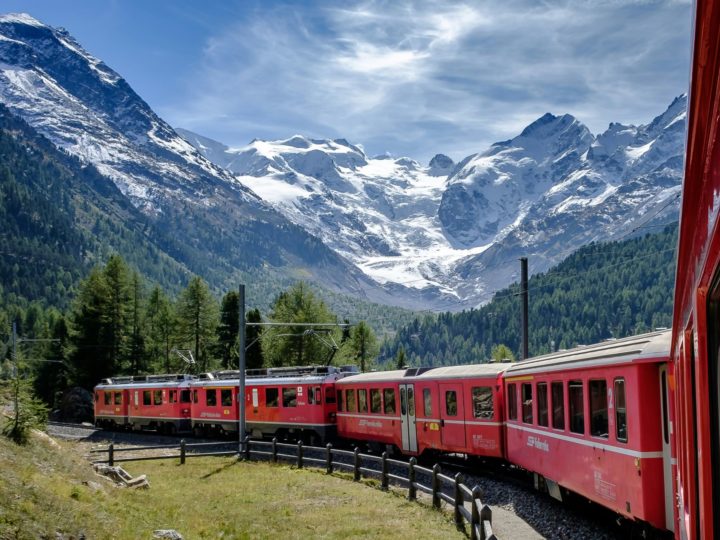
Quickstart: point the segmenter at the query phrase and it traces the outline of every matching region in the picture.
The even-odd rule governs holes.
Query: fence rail
[[[107,448],[91,450],[91,453],[107,453],[107,459],[93,462],[112,465],[122,462],[141,461],[179,458],[182,465],[189,457],[237,455],[246,460],[259,457],[267,458],[276,463],[281,459],[292,462],[299,468],[309,465],[325,469],[327,474],[332,474],[337,468],[352,472],[354,481],[358,481],[364,476],[381,476],[381,489],[388,490],[391,479],[408,489],[408,499],[416,501],[418,489],[432,497],[432,506],[439,509],[443,501],[453,508],[454,522],[459,529],[465,530],[465,521],[470,525],[470,539],[475,540],[497,540],[492,528],[492,512],[489,506],[482,503],[482,492],[479,486],[469,487],[459,472],[453,477],[442,474],[440,465],[436,464],[430,469],[418,466],[416,458],[412,457],[408,462],[390,459],[386,451],[380,456],[361,454],[358,447],[352,451],[334,448],[329,442],[325,447],[304,446],[301,441],[296,444],[280,443],[275,438],[271,441],[252,440],[247,436],[242,445],[243,451],[188,452],[187,450],[220,446],[228,446],[228,442],[195,443],[187,444],[183,438],[178,445],[163,445],[117,448],[111,442]],[[122,452],[157,450],[179,449],[179,454],[148,456],[135,456],[116,458],[115,453]],[[390,465],[408,470],[406,477],[388,472]],[[417,481],[417,473],[429,476],[432,482],[429,486]],[[323,458],[307,456],[306,451],[325,454]],[[295,450],[293,454],[278,451],[278,450]],[[371,464],[378,465],[380,468],[371,468]],[[343,457],[346,461],[335,461]],[[465,506],[466,501],[471,508]]]

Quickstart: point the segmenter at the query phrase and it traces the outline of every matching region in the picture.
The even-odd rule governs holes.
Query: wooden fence
[[[116,448],[111,442],[106,449],[95,449],[91,453],[107,453],[107,459],[93,462],[112,465],[123,462],[179,458],[182,465],[189,457],[238,455],[244,459],[264,458],[276,463],[281,460],[294,463],[298,468],[312,466],[325,469],[328,475],[338,470],[344,470],[353,474],[353,480],[358,481],[363,477],[379,476],[382,490],[387,490],[391,480],[407,487],[409,500],[416,501],[418,489],[431,496],[433,507],[440,508],[442,500],[452,507],[456,526],[464,530],[466,521],[470,527],[471,540],[497,540],[492,529],[492,513],[490,507],[481,501],[482,495],[480,487],[469,488],[464,482],[462,474],[458,473],[453,477],[442,474],[439,463],[430,469],[417,465],[417,460],[413,457],[407,462],[389,458],[386,451],[381,456],[361,454],[358,447],[353,450],[335,449],[329,442],[324,448],[304,446],[301,441],[296,444],[280,443],[275,438],[271,441],[251,440],[248,436],[242,445],[244,450],[240,455],[237,450],[223,451],[204,451],[208,448],[221,445],[228,446],[228,442],[193,443],[187,444],[183,439],[179,444]],[[178,448],[179,454],[164,455],[116,457],[117,453]],[[390,466],[406,471],[407,476],[390,473]],[[430,478],[430,486],[418,481],[418,474]],[[306,455],[307,450],[324,457],[314,457]],[[471,506],[468,510],[466,502]]]

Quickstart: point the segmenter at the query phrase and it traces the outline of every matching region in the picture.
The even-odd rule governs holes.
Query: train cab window
[[[346,403],[348,412],[356,412],[356,393],[355,389],[349,389],[345,391],[346,395]]]
[[[104,403],[105,405],[109,405],[112,403],[111,398],[111,392],[107,391],[105,392],[104,393]]]
[[[446,412],[447,416],[457,416],[458,412],[457,405],[457,392],[453,390],[449,391],[446,391],[445,396]]]
[[[590,416],[590,431],[592,436],[608,438],[608,415],[607,392],[607,382],[604,380],[589,380]]]
[[[516,385],[514,384],[508,384],[508,418],[511,420],[517,420],[518,416],[517,406]]]
[[[359,389],[357,394],[358,404],[358,412],[363,413],[367,413],[368,409],[367,396],[367,389]]]
[[[283,407],[297,407],[297,389],[294,387],[284,387],[282,390],[282,395]]]
[[[332,387],[327,387],[325,393],[325,403],[328,404],[333,404],[336,402],[335,389]]]
[[[552,407],[553,411],[552,416],[552,427],[556,429],[563,430],[565,429],[565,405],[563,383],[558,381],[551,383]]]
[[[616,423],[616,439],[620,442],[627,442],[628,440],[627,422],[626,407],[625,382],[623,378],[619,378],[614,380],[614,394]]]
[[[321,391],[320,387],[311,387],[308,389],[309,395],[309,399],[308,404],[322,404],[322,398]]]
[[[216,389],[212,388],[214,389],[206,389],[206,405],[209,406],[217,406],[217,393]]]
[[[198,390],[196,389],[194,389],[192,393],[192,403],[198,404],[197,403],[199,402],[198,397]]]
[[[544,383],[538,383],[536,387],[537,399],[537,413],[538,411],[537,423],[539,426],[548,427],[548,392],[547,383],[543,382]]]
[[[279,392],[278,388],[265,388],[265,399],[266,407],[272,407],[274,408],[279,407]]]
[[[221,402],[222,406],[232,406],[232,390],[228,388],[229,389],[221,389]]]
[[[523,423],[533,424],[533,399],[532,384],[528,383],[523,383],[521,387],[522,391],[522,415]]]
[[[189,389],[184,389],[180,391],[180,403],[190,403],[191,394]]]
[[[377,414],[381,413],[381,395],[379,389],[370,389],[370,401],[371,399],[370,406],[371,412]]]
[[[584,415],[583,385],[582,381],[570,381],[568,384],[570,423],[570,431],[574,433],[583,434],[585,433]]]
[[[170,390],[169,393],[169,403],[175,403],[177,400],[177,391],[175,390]]]
[[[424,417],[430,418],[432,415],[432,400],[431,391],[429,388],[423,389]]]
[[[147,406],[151,405],[152,401],[152,393],[150,390],[147,390],[143,391],[143,405]]]
[[[343,390],[337,390],[337,408],[340,413],[344,410],[344,399]]]
[[[492,388],[488,386],[484,386],[480,387],[473,387],[472,392],[473,414],[474,418],[492,419],[494,415],[493,402]]]
[[[121,405],[122,403],[122,393],[120,392],[116,392],[114,395],[114,404],[117,405]]]
[[[154,393],[154,405],[162,405],[163,401],[163,395],[162,397],[163,391],[161,390],[155,390]]]
[[[385,414],[394,414],[396,411],[395,393],[394,389],[383,389],[384,411]]]

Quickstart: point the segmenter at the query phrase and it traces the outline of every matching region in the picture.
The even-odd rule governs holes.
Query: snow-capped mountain
[[[437,155],[426,167],[409,158],[367,157],[360,146],[341,140],[309,139],[298,135],[283,141],[254,141],[246,147],[235,149],[184,130],[177,130],[207,157],[235,174],[238,181],[349,259],[375,280],[422,290],[434,308],[447,308],[448,297],[454,299],[450,309],[473,307],[489,299],[492,292],[516,279],[519,256],[529,256],[532,271],[543,271],[586,243],[623,237],[652,225],[676,220],[682,167],[686,97],[681,95],[664,113],[645,126],[610,125],[605,133],[595,136],[574,116],[545,114],[512,139],[497,143],[484,152],[469,156],[456,165],[445,155]]]

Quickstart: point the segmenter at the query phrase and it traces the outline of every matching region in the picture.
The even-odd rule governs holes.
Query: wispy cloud
[[[450,153],[455,159],[484,148],[492,142],[515,135],[525,125],[545,112],[572,113],[597,133],[611,121],[644,123],[663,110],[674,96],[686,90],[690,49],[690,5],[679,1],[561,1],[511,0],[477,3],[408,2],[392,1],[364,1],[339,9],[335,3],[258,5],[205,44],[203,61],[189,81],[185,101],[161,112],[175,123],[237,146],[255,138],[284,138],[296,132],[321,137],[344,137],[364,145],[370,153],[386,151],[426,159],[436,152]]]

